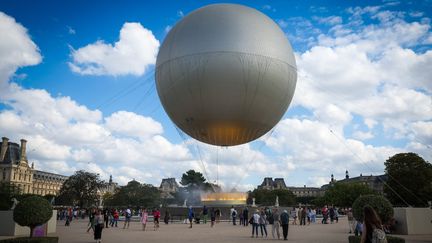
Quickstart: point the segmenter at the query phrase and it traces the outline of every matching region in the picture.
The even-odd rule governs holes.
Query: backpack
[[[375,228],[372,233],[372,243],[387,243],[386,235],[384,231],[383,230],[379,228]]]
[[[232,212],[232,216],[234,217],[238,214],[237,213],[235,210]]]
[[[270,224],[274,224],[274,221],[273,214],[270,214],[267,219],[269,223]]]

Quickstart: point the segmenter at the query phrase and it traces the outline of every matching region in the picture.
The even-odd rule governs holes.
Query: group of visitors
[[[252,226],[252,233],[251,238],[256,237],[257,239],[259,234],[257,229],[260,229],[261,237],[268,237],[267,229],[266,226],[267,224],[271,225],[272,235],[273,239],[280,239],[280,227],[282,227],[283,239],[287,241],[288,233],[289,219],[289,215],[287,210],[283,210],[283,212],[279,214],[279,209],[276,207],[272,209],[268,208],[255,209],[255,211],[249,220],[249,222]]]

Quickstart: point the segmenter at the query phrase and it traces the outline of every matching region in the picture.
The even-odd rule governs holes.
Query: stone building
[[[321,188],[317,187],[306,187],[306,185],[302,186],[304,187],[288,187],[287,189],[291,191],[295,196],[300,197],[316,197],[324,195],[324,192]]]
[[[26,145],[27,141],[21,138],[21,144],[10,142],[8,138],[4,137],[2,139],[0,154],[0,172],[1,170],[0,182],[7,182],[16,185],[19,190],[23,193],[31,193],[41,195],[46,195],[48,194],[57,195],[64,182],[68,177],[52,173],[36,170],[34,168],[33,162],[30,166],[26,154]]]
[[[275,178],[273,181],[272,177],[266,177],[262,183],[262,184],[258,186],[258,189],[274,190],[275,189],[287,189],[287,187],[285,183],[283,178]]]
[[[349,176],[349,172],[346,170],[345,174],[345,178],[341,180],[335,180],[333,174],[331,175],[331,179],[329,183],[329,184],[324,185],[320,188],[325,191],[326,190],[335,183],[360,183],[368,186],[377,193],[382,194],[384,193],[384,184],[387,179],[387,175],[369,175],[365,176],[361,174],[357,177],[350,178]]]
[[[161,197],[164,198],[173,198],[173,194],[178,191],[179,187],[179,186],[176,181],[175,178],[164,178],[161,183],[159,189],[161,192]]]

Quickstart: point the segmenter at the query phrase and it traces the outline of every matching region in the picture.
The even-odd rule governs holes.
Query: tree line
[[[190,170],[182,174],[181,183],[182,187],[169,198],[161,197],[160,189],[150,184],[144,184],[133,180],[111,192],[102,193],[107,186],[106,182],[100,179],[98,174],[82,171],[77,171],[65,181],[58,196],[54,198],[55,205],[63,205],[85,207],[99,206],[101,199],[104,206],[120,206],[155,207],[161,205],[175,204],[182,205],[186,199],[189,204],[200,205],[200,192],[214,192],[219,189],[217,185],[208,182],[200,172]],[[427,207],[432,198],[432,165],[414,153],[400,153],[389,158],[384,162],[385,167],[384,196],[395,206]],[[280,206],[292,206],[300,203],[318,206],[329,205],[336,205],[340,207],[350,207],[356,198],[362,195],[377,194],[369,186],[359,183],[336,182],[329,185],[324,195],[317,197],[296,197],[291,191],[284,189],[269,190],[257,189],[248,192],[247,204],[251,204],[254,197],[257,205],[274,205],[278,196]],[[16,186],[10,183],[0,183],[0,208],[5,209],[10,208],[12,197],[19,198],[25,197]],[[46,195],[47,200],[52,201],[54,195]]]

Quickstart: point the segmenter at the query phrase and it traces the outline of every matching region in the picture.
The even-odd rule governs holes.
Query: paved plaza
[[[226,222],[217,223],[214,228],[210,228],[210,223],[204,224],[194,224],[192,229],[188,229],[188,225],[177,223],[167,225],[161,224],[159,231],[153,231],[153,223],[148,223],[146,232],[142,232],[140,222],[131,222],[130,229],[122,229],[123,224],[120,221],[119,228],[103,229],[102,243],[160,242],[181,242],[188,243],[203,242],[207,243],[236,242],[276,242],[271,235],[271,227],[267,226],[269,233],[268,238],[251,238],[251,227],[235,226]],[[330,242],[334,243],[341,242],[348,243],[348,225],[346,219],[342,218],[337,224],[331,224],[323,225],[318,223],[307,226],[290,225],[288,238],[290,242]],[[70,227],[65,227],[63,221],[58,222],[56,235],[60,237],[60,243],[71,243],[94,242],[92,233],[86,233],[87,220],[74,220]],[[432,242],[432,235],[424,235],[420,236],[403,236],[407,243],[421,243]]]

